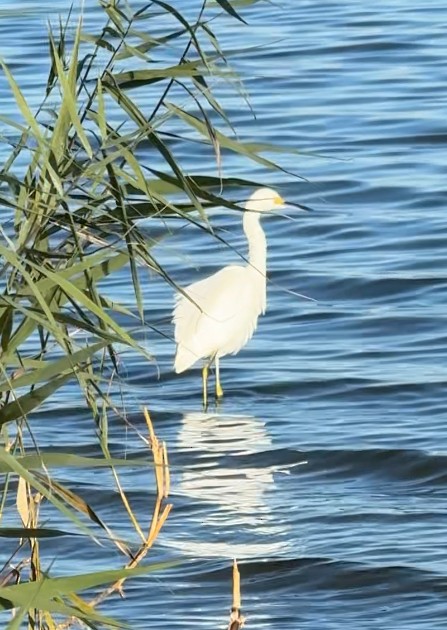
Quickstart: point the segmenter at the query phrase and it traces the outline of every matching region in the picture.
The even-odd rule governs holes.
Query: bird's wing
[[[231,318],[238,310],[237,296],[240,291],[240,279],[244,272],[244,267],[235,265],[223,268],[214,274],[204,279],[194,283],[185,288],[185,294],[177,294],[173,316],[173,321],[175,325],[175,339],[177,343],[191,339],[197,332],[200,322],[203,318],[220,319],[224,317]]]
[[[185,290],[187,296],[181,295],[177,297],[173,315],[173,319],[175,326],[175,340],[184,356],[178,358],[179,363],[191,365],[200,358],[210,356],[219,346],[222,342],[222,336],[228,334],[227,331],[232,328],[232,320],[244,313],[251,302],[250,293],[250,285],[247,286],[246,267],[233,265],[224,268],[211,276],[188,286]]]

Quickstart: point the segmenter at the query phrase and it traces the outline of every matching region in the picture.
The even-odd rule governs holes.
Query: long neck
[[[259,272],[265,280],[266,275],[266,267],[267,247],[265,234],[260,224],[260,214],[255,212],[245,211],[243,217],[243,226],[248,242],[248,258],[250,267]]]

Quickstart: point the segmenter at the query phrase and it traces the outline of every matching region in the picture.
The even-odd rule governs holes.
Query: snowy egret
[[[243,215],[243,227],[248,243],[248,265],[229,265],[210,276],[186,287],[185,294],[177,297],[173,315],[175,327],[175,340],[177,345],[174,366],[176,373],[185,371],[201,359],[206,360],[202,371],[203,385],[203,405],[207,408],[207,383],[209,367],[214,360],[216,381],[216,398],[222,398],[223,392],[220,381],[219,364],[220,357],[230,354],[236,354],[251,338],[257,326],[258,317],[266,311],[266,238],[260,223],[262,213],[284,205],[284,201],[278,193],[268,188],[261,188],[254,192],[246,203]]]

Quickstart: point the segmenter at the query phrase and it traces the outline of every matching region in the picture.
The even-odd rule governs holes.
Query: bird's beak
[[[291,207],[296,208],[303,211],[309,212],[313,212],[312,208],[309,207],[302,204],[295,203],[288,201],[283,201],[282,203],[288,207]]]

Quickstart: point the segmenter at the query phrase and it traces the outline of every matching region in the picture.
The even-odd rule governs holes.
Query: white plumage
[[[223,269],[215,274],[188,287],[185,291],[191,299],[180,298],[175,309],[174,320],[176,325],[175,338],[178,344],[175,362],[175,371],[180,373],[192,366],[197,360],[207,357],[219,357],[235,353],[246,344],[255,330],[258,317],[265,309],[265,302],[257,287],[261,283],[249,267],[231,266]],[[244,285],[243,292],[240,288]]]
[[[185,371],[200,359],[207,360],[203,371],[204,405],[207,405],[207,378],[209,365],[214,359],[216,368],[216,395],[219,399],[223,395],[219,375],[219,359],[225,355],[237,353],[251,338],[256,328],[259,315],[264,313],[266,308],[266,239],[260,223],[261,213],[283,204],[283,200],[274,190],[263,188],[256,191],[247,202],[243,217],[243,226],[249,244],[248,265],[231,265],[204,279],[189,285],[185,290],[186,296],[182,294],[177,297],[173,317],[175,328],[175,339],[177,346],[174,368],[177,373]]]

